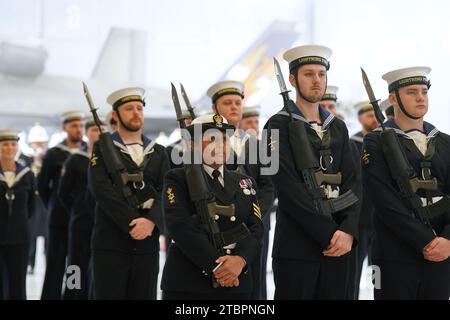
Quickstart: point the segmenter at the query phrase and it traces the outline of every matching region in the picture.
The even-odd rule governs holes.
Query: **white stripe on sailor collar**
[[[27,167],[24,167],[21,171],[16,174],[15,177],[14,181],[13,186],[17,184],[25,174],[26,174],[31,170]],[[6,176],[1,173],[0,174],[0,181],[7,183],[7,181]]]
[[[114,145],[118,147],[121,151],[122,152],[128,154],[129,154],[129,152],[125,145],[124,145],[119,142],[115,140],[113,140]]]
[[[26,174],[31,170],[27,167],[25,167],[17,174],[16,175],[14,181],[14,185],[15,185],[20,181],[23,176],[25,176],[25,174]]]
[[[335,117],[331,112],[324,122],[322,126],[322,127],[325,131],[335,119]]]
[[[335,120],[335,117],[331,112],[322,125],[322,130],[327,130],[331,123]],[[313,127],[311,125],[304,117],[294,113],[292,113],[292,117],[295,119],[302,121],[306,124],[311,128]],[[277,113],[280,115],[286,116],[288,117],[290,116],[288,112],[283,110],[282,110]]]
[[[387,127],[385,128],[393,129],[397,134],[402,136],[408,139],[413,139],[403,131],[400,129],[391,127]],[[430,139],[436,137],[439,132],[439,130],[435,128],[428,133],[427,138],[428,139]],[[376,132],[380,132],[383,131],[381,127],[378,127],[372,131]]]
[[[149,145],[144,149],[143,154],[144,156],[153,152],[154,152],[154,147],[156,143],[156,141],[154,140],[152,141],[151,141]]]
[[[363,143],[363,137],[357,136],[352,136],[350,139],[357,142],[362,143]]]

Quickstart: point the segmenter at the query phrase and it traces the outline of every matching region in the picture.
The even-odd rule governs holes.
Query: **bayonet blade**
[[[91,96],[88,88],[85,82],[81,82],[83,83],[84,96],[85,94],[86,99],[91,110],[96,110],[96,109]]]
[[[280,65],[276,58],[274,56],[274,67],[275,73],[280,89],[281,93],[288,92],[283,76]]]
[[[365,87],[367,94],[369,98],[370,102],[376,101],[375,95],[371,86],[370,82],[366,73],[363,68],[361,68],[363,83]]]
[[[187,108],[190,114],[192,120],[194,120],[196,116],[195,115],[194,109],[189,99],[185,89],[184,90],[184,86],[180,83],[181,90],[181,94],[183,98]]]
[[[178,94],[176,89],[172,82],[171,85],[171,89],[172,99],[177,117],[177,121],[184,120],[182,113],[181,106],[178,98]]]
[[[367,75],[363,68],[361,68],[363,84],[364,84],[367,94],[369,98],[370,102],[374,109],[375,115],[378,121],[383,129],[384,131],[384,125],[383,125],[385,118],[378,104],[378,100],[376,98],[369,80]]]

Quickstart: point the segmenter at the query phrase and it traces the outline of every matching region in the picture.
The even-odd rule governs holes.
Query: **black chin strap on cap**
[[[136,132],[140,130],[138,129],[134,129],[129,127],[123,122],[119,112],[118,108],[115,110],[118,117],[119,121],[121,125],[122,126],[127,130],[131,132]]]
[[[417,120],[421,118],[422,117],[417,117],[412,115],[408,113],[404,107],[403,102],[402,104],[401,98],[399,94],[399,90],[397,89],[396,88],[395,93],[397,100],[399,106],[402,112],[408,117],[412,119]]]
[[[300,89],[298,78],[298,71],[299,67],[294,70],[291,71],[293,71],[292,75],[293,74],[295,81],[295,86],[300,97],[306,101],[310,103],[315,103],[320,101],[320,99],[317,101],[313,101],[304,96]],[[328,78],[326,78],[325,92],[327,86]]]
[[[390,84],[388,88],[389,92],[395,91],[395,93],[397,100],[399,106],[402,112],[408,117],[415,120],[419,119],[422,117],[417,117],[410,114],[405,109],[400,96],[399,91],[400,88],[408,86],[417,84],[426,85],[428,89],[431,87],[431,83],[427,78],[422,76],[417,76],[419,77],[412,77],[398,80]]]

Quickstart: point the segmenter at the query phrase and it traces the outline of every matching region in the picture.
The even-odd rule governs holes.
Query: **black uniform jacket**
[[[65,209],[58,196],[58,190],[62,167],[67,158],[71,155],[71,151],[67,146],[66,140],[54,147],[49,149],[43,159],[41,171],[38,177],[38,190],[43,202],[50,214],[50,218],[49,225],[54,227],[67,228],[69,223],[69,214]]]
[[[63,204],[70,216],[70,228],[73,230],[79,230],[88,231],[92,230],[94,219],[94,215],[93,208],[91,207],[86,199],[87,187],[87,173],[90,161],[90,157],[87,153],[87,147],[84,147],[79,151],[71,155],[64,164],[60,181],[59,190],[59,196]]]
[[[363,172],[363,185],[370,197],[375,208],[374,219],[373,258],[396,261],[411,262],[423,261],[422,249],[434,238],[431,229],[414,217],[414,215],[407,202],[401,197],[396,184],[391,176],[382,148],[379,137],[380,132],[378,130],[369,134],[364,137]],[[433,125],[425,122],[424,129],[429,141],[435,140],[435,153],[431,161],[431,175],[438,180],[438,190],[432,192],[431,196],[436,197],[450,193],[450,136],[438,131]],[[394,128],[409,162],[414,169],[418,177],[421,177],[420,163],[424,157],[415,145],[413,140],[408,137],[404,132],[399,129],[394,120],[385,122],[386,127]],[[432,225],[438,236],[450,239],[450,212],[430,220]],[[421,189],[417,193],[422,197],[427,197]]]
[[[249,137],[245,142],[243,155],[245,155],[245,161],[238,162],[238,158],[235,152],[234,154],[235,164],[227,164],[227,169],[232,170],[240,170],[237,168],[241,167],[243,173],[253,178],[258,186],[258,192],[257,196],[263,217],[263,222],[268,223],[269,215],[270,211],[273,206],[275,195],[274,188],[270,176],[261,174],[262,165],[260,159],[259,154],[261,147],[261,142],[253,137]]]
[[[165,179],[163,197],[163,204],[168,232],[173,241],[168,250],[168,254],[163,273],[161,285],[162,290],[190,292],[216,292],[213,290],[231,290],[235,292],[250,292],[252,288],[251,268],[247,266],[247,272],[243,271],[239,277],[240,285],[234,288],[213,288],[211,274],[216,265],[215,261],[220,255],[210,242],[205,228],[201,225],[193,203],[190,198],[184,169],[171,169]],[[245,181],[256,188],[254,180],[247,176],[224,169],[224,177],[226,198],[217,198],[227,205],[231,203],[235,204],[235,218],[220,216],[218,220],[219,227],[222,232],[236,226],[241,223],[245,223],[252,234],[237,243],[235,248],[228,254],[242,256],[249,266],[260,251],[263,228],[261,220],[261,211],[258,205],[256,196],[244,190]]]
[[[301,146],[291,146],[289,142],[289,124],[291,120],[283,108],[279,113],[271,117],[264,128],[269,129],[270,138],[268,141],[272,151],[272,157],[279,155],[279,170],[272,178],[278,198],[277,220],[274,239],[273,258],[319,261],[323,256],[322,251],[328,247],[331,239],[336,230],[340,230],[354,236],[354,246],[358,235],[358,204],[353,205],[333,215],[333,218],[318,214],[311,195],[306,186],[301,176],[295,167],[292,148]],[[347,128],[345,123],[320,107],[319,108],[323,130],[328,130],[331,135],[331,154],[333,158],[331,169],[326,173],[335,173],[339,172],[343,175],[339,193],[342,194],[351,189],[359,197],[356,185],[356,168],[351,150]],[[305,122],[308,137],[318,160],[321,140],[313,128],[305,119],[297,107],[293,117],[297,120]],[[278,130],[280,136],[277,140],[272,130]]]
[[[372,228],[372,223],[374,208],[372,204],[369,196],[363,188],[362,190],[362,195],[360,203],[361,206],[359,220],[359,226],[363,228],[370,229]],[[355,157],[359,179],[361,176],[361,159],[363,151],[363,140],[364,136],[363,136],[362,132],[358,132],[350,138],[352,143],[354,147]],[[362,180],[358,179],[358,184],[362,184]],[[362,187],[362,185],[359,186]]]
[[[162,228],[161,192],[163,185],[163,178],[169,166],[165,148],[143,136],[144,161],[145,167],[138,167],[132,159],[118,132],[111,135],[122,162],[129,173],[143,172],[145,185],[155,187],[157,195],[148,199],[154,198],[152,207],[148,209],[142,209],[132,208],[126,201],[124,196],[114,187],[105,167],[105,161],[97,143],[94,146],[91,162],[88,171],[88,186],[96,201],[95,216],[92,243],[93,250],[109,250],[135,254],[155,252],[159,251],[159,232]],[[139,217],[143,217],[153,221],[156,225],[152,235],[143,240],[134,240],[129,234],[131,221]],[[129,183],[130,188],[135,191],[133,184]]]
[[[28,222],[28,218],[33,214],[34,210],[36,191],[36,185],[34,175],[28,167],[25,167],[16,162],[16,175],[14,184],[11,189],[13,195],[11,215],[9,217],[9,204],[6,195],[8,188],[3,170],[0,167],[0,245],[22,244],[27,242],[29,237]]]

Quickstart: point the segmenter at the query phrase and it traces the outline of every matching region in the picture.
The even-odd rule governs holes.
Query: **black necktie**
[[[213,185],[218,188],[220,189],[224,189],[223,188],[219,180],[220,175],[221,175],[219,170],[215,170],[212,172],[213,180]]]

